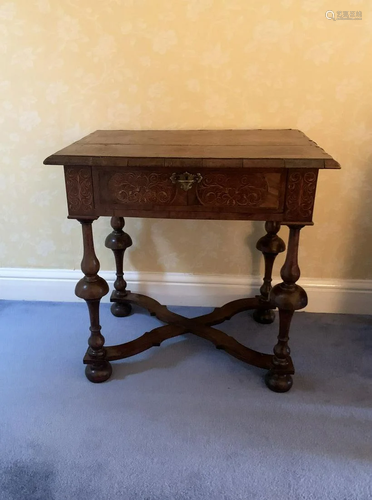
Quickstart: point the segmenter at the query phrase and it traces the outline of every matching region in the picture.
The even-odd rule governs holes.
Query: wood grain
[[[147,162],[152,158],[162,160],[164,166],[175,167],[164,160],[174,159],[180,161],[187,158],[194,159],[201,161],[205,159],[230,160],[238,159],[247,160],[258,159],[257,166],[265,168],[268,160],[278,160],[284,162],[284,168],[306,167],[306,161],[310,159],[316,168],[339,168],[339,164],[328,154],[314,142],[298,130],[288,130],[206,130],[125,131],[99,130],[48,157],[43,163],[70,165],[74,164],[103,166],[108,164],[107,159],[116,158],[121,166],[126,166],[129,159],[140,158]]]

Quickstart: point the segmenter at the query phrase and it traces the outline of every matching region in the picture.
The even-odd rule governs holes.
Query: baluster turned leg
[[[106,380],[111,376],[112,368],[109,362],[105,359],[106,353],[104,347],[105,340],[101,333],[101,327],[99,323],[99,308],[101,298],[108,293],[109,289],[107,282],[97,274],[100,268],[100,264],[95,253],[93,240],[92,227],[93,220],[79,220],[82,226],[84,254],[81,266],[84,276],[77,284],[75,290],[75,294],[86,301],[88,307],[90,319],[90,330],[91,334],[88,340],[89,347],[87,352],[94,361],[86,366],[85,373],[88,379],[92,382],[98,383]]]
[[[124,218],[115,216],[111,218],[111,226],[114,230],[106,237],[105,246],[113,251],[116,264],[116,280],[114,284],[115,290],[112,295],[112,299],[117,300],[119,302],[114,302],[111,307],[111,311],[114,316],[121,317],[128,316],[131,312],[131,305],[122,301],[128,293],[126,289],[127,284],[124,278],[123,263],[125,250],[132,245],[132,241],[129,235],[122,230],[125,224]]]
[[[283,282],[275,286],[271,291],[270,298],[274,305],[279,308],[279,317],[280,321],[279,330],[278,341],[274,348],[273,365],[265,377],[266,385],[272,390],[276,392],[287,392],[292,386],[293,381],[290,372],[291,370],[289,361],[290,353],[290,349],[288,345],[290,324],[295,311],[306,307],[307,303],[307,295],[304,289],[295,283],[300,278],[300,270],[298,264],[298,252],[300,231],[303,226],[299,225],[288,225],[290,230],[287,253],[285,262],[281,270],[281,275]]]
[[[285,250],[285,243],[277,234],[280,229],[280,222],[275,222],[269,221],[265,223],[266,235],[259,239],[255,247],[263,253],[265,264],[265,273],[264,275],[263,284],[260,289],[260,300],[262,303],[267,305],[269,301],[269,295],[272,288],[271,284],[272,280],[272,271],[274,262],[277,255]],[[264,324],[269,324],[273,322],[275,318],[275,312],[271,309],[258,309],[254,311],[253,316],[256,322]]]

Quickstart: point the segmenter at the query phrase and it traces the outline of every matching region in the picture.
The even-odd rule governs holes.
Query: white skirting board
[[[207,306],[208,307],[219,306],[231,300],[257,295],[262,282],[262,278],[228,275],[198,275],[179,273],[154,273],[129,271],[124,274],[130,291],[148,295],[167,305]],[[0,268],[0,300],[56,301],[71,302],[80,300],[74,294],[75,283],[83,276],[80,270],[14,268]],[[310,312],[362,314],[372,314],[372,280],[344,280],[301,278],[298,283],[306,290],[309,298],[309,304],[304,310]],[[112,271],[100,271],[100,275],[107,280],[112,291],[115,276]],[[280,282],[280,278],[274,277],[273,284]],[[110,293],[102,301],[109,302]]]

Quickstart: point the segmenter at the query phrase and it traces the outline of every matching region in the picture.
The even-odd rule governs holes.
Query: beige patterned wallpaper
[[[300,258],[303,277],[372,278],[372,42],[372,1],[268,0],[257,2],[246,0],[24,0],[2,1],[0,5],[1,168],[0,173],[0,267],[79,268],[81,256],[80,228],[78,222],[67,220],[62,167],[42,166],[43,158],[96,129],[108,128],[172,129],[206,128],[299,128],[317,142],[341,163],[343,170],[321,172],[313,227],[303,229]],[[258,274],[259,258],[253,244],[263,233],[262,223],[199,221],[176,221],[129,219],[126,226],[134,241],[126,262],[127,269],[194,273]],[[95,223],[97,250],[103,270],[112,268],[112,256],[102,243],[109,230],[109,220],[104,218]],[[327,20],[324,13],[330,8],[351,13],[362,12],[362,20]]]

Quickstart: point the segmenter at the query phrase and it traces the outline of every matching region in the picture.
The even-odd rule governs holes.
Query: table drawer
[[[240,212],[244,212],[254,210],[263,210],[279,212],[283,209],[283,198],[285,183],[285,177],[282,171],[254,171],[250,170],[242,171],[241,169],[236,171],[217,172],[209,171],[203,172],[200,178],[189,192],[188,201],[188,205],[194,209],[199,210],[225,210]]]
[[[285,177],[284,169],[267,169],[263,170],[247,169],[228,169],[224,170],[192,168],[186,170],[165,168],[140,168],[124,169],[116,167],[102,167],[94,170],[93,174],[94,184],[94,194],[97,205],[102,208],[140,210],[161,210],[166,207],[176,211],[182,211],[189,210],[194,212],[213,211],[245,212],[254,210],[280,212],[283,208]]]

